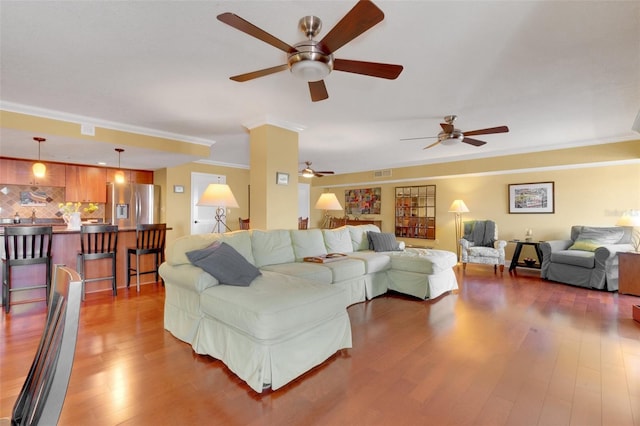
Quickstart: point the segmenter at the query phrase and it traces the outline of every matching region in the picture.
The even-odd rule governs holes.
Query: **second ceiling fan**
[[[313,164],[309,161],[305,161],[305,168],[303,169],[299,172],[301,176],[307,178],[318,177],[322,177],[325,175],[330,174],[334,174],[334,171],[316,171],[311,168],[311,164]]]
[[[224,13],[217,16],[218,20],[283,51],[287,54],[287,63],[277,66],[229,77],[233,81],[243,82],[289,69],[294,74],[307,81],[312,101],[317,102],[328,98],[327,90],[323,79],[334,70],[388,79],[396,79],[404,68],[400,65],[378,63],[334,58],[333,54],[340,48],[384,19],[384,13],[369,0],[360,0],[319,42],[313,39],[320,31],[322,24],[320,18],[313,16],[302,17],[299,22],[299,27],[308,39],[291,46],[233,13]]]
[[[500,133],[505,133],[509,131],[508,126],[501,126],[475,130],[464,132],[454,127],[453,122],[457,119],[457,115],[448,115],[444,117],[445,123],[440,123],[442,130],[437,136],[438,141],[425,147],[424,149],[430,148],[444,142],[463,142],[478,147],[486,144],[487,142],[468,137],[471,136]],[[436,137],[424,136],[426,137],[404,138],[400,140],[416,140],[421,139],[436,138]]]

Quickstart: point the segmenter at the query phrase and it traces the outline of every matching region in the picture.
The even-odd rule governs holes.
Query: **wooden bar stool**
[[[86,282],[101,281],[111,279],[113,295],[117,296],[116,270],[118,227],[117,225],[82,225],[80,233],[80,251],[77,256],[77,270],[82,278],[82,295],[84,300]],[[109,276],[86,279],[86,260],[111,259],[112,269],[111,275]]]
[[[140,275],[155,273],[155,277],[156,283],[159,279],[158,269],[160,265],[164,260],[164,255],[166,235],[166,224],[141,224],[136,227],[136,248],[128,248],[126,261],[127,279],[127,288],[130,287],[130,277],[135,274],[137,279],[136,286],[138,293],[140,290]],[[140,261],[140,256],[154,254],[155,265],[154,269],[141,272]],[[132,268],[130,261],[133,254],[135,257],[135,268]]]
[[[51,285],[51,260],[52,226],[15,226],[15,227],[4,227],[4,253],[2,259],[3,267],[2,300],[6,313],[10,312],[10,292],[42,288],[46,289],[45,299],[48,305]],[[46,264],[45,280],[45,284],[26,286],[27,287],[11,288],[11,273],[12,267],[31,265]]]

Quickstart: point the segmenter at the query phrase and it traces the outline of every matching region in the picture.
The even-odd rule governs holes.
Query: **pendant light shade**
[[[114,179],[115,179],[115,183],[120,184],[125,183],[125,176],[124,172],[120,169],[120,161],[121,153],[125,150],[121,148],[116,148],[115,151],[118,152],[118,169],[115,174]]]
[[[34,163],[32,167],[32,169],[34,176],[38,178],[42,178],[45,176],[46,172],[46,166],[42,163],[40,161],[40,143],[46,141],[46,139],[45,138],[37,137],[32,138],[37,142],[38,142],[38,162]]]

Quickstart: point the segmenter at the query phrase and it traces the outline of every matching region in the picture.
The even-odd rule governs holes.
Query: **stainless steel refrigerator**
[[[109,183],[107,186],[107,202],[105,208],[105,222],[124,228],[134,228],[139,224],[151,224],[160,223],[160,186],[147,184],[121,184]]]

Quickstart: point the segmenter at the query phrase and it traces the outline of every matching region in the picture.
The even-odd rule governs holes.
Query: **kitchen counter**
[[[4,254],[4,227],[25,226],[45,226],[52,225],[54,235],[52,239],[52,264],[65,264],[77,270],[76,258],[80,248],[80,230],[69,230],[64,224],[50,223],[22,224],[0,224],[0,251]],[[135,227],[130,228],[119,228],[117,249],[116,282],[119,290],[126,287],[126,264],[127,248],[136,248],[136,238]],[[13,288],[27,287],[40,282],[44,282],[43,265],[31,265],[12,268],[12,274]],[[100,277],[111,275],[111,268],[109,259],[100,259],[87,262],[87,278]],[[111,291],[111,280],[106,280],[87,283],[86,292]],[[16,302],[33,299],[33,295],[28,291],[12,293],[12,302]],[[153,269],[154,256],[141,256],[141,271]],[[154,274],[140,276],[141,284],[155,281]],[[132,277],[132,288],[135,288],[135,277]],[[44,289],[40,289],[42,296],[44,300]]]

